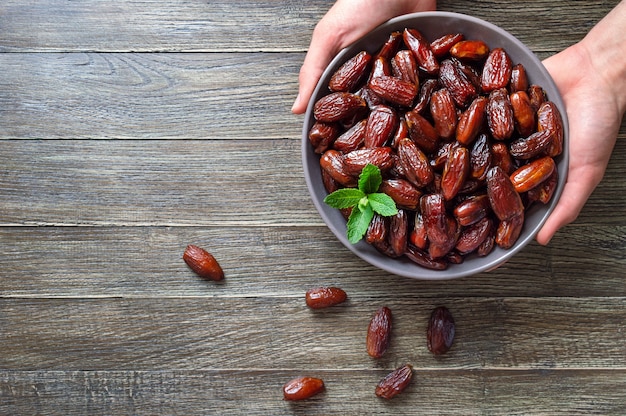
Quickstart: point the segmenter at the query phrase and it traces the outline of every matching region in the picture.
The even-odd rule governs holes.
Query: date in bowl
[[[557,203],[566,179],[568,164],[568,125],[563,101],[551,77],[536,55],[518,39],[499,27],[472,16],[447,12],[422,12],[391,19],[339,53],[325,70],[309,102],[303,125],[302,154],[305,179],[314,204],[328,227],[346,248],[370,264],[391,273],[416,279],[439,280],[464,277],[498,268],[532,241]],[[378,166],[385,181],[384,192],[394,199],[403,218],[376,218],[362,240],[352,244],[347,235],[347,212],[330,206],[323,199],[336,189],[357,187],[358,170],[364,163]],[[373,151],[362,151],[366,148],[381,148]]]

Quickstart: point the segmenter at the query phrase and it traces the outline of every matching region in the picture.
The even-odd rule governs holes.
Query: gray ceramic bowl
[[[568,163],[568,125],[564,105],[558,90],[551,77],[536,55],[521,42],[503,29],[480,19],[466,15],[446,12],[424,12],[401,16],[390,20],[339,53],[325,70],[309,102],[304,121],[302,143],[303,166],[307,185],[314,204],[325,222],[338,239],[352,252],[370,264],[394,274],[418,279],[435,280],[459,278],[494,269],[503,264],[532,241],[557,203],[566,179]],[[558,186],[549,205],[535,204],[525,213],[526,219],[522,233],[514,246],[507,250],[497,247],[486,257],[468,256],[462,264],[451,264],[446,270],[440,271],[423,268],[405,258],[393,259],[382,254],[363,240],[356,244],[351,244],[346,237],[346,221],[338,211],[326,205],[323,200],[327,193],[322,182],[318,155],[314,153],[308,138],[308,132],[314,123],[313,110],[314,103],[323,96],[329,93],[327,86],[331,75],[347,60],[362,50],[375,53],[388,38],[390,33],[407,27],[419,30],[427,39],[432,40],[449,33],[463,33],[467,39],[479,39],[485,41],[491,49],[499,47],[504,48],[511,58],[514,64],[521,63],[525,67],[530,84],[538,84],[545,90],[548,98],[556,104],[563,118],[565,142],[562,155],[557,158],[559,178]]]

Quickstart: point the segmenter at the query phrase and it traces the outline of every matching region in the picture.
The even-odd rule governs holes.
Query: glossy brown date
[[[512,183],[515,189],[518,193],[523,193],[540,185],[544,181],[549,178],[556,169],[556,165],[553,158],[545,155],[544,157],[534,160],[525,165],[522,166],[512,173],[510,177]]]
[[[447,89],[443,88],[436,91],[431,95],[430,104],[430,113],[433,120],[435,129],[439,137],[446,140],[450,139],[455,134],[458,120],[456,106],[450,93]]]
[[[188,266],[193,271],[199,276],[205,279],[216,281],[224,280],[224,272],[220,265],[213,255],[204,249],[195,245],[190,244],[186,248],[183,255],[183,259]]]
[[[302,376],[292,379],[283,385],[283,395],[285,400],[292,401],[306,400],[320,393],[324,390],[324,383],[322,379],[313,377]]]
[[[371,79],[369,83],[369,88],[375,93],[385,100],[397,105],[407,107],[411,106],[418,92],[418,88],[414,83],[391,76],[382,75]]]
[[[388,195],[392,198],[398,207],[410,210],[414,210],[417,209],[422,192],[409,181],[401,178],[389,179],[383,181],[378,191]]]
[[[422,188],[431,183],[434,177],[433,172],[426,154],[420,150],[418,146],[411,140],[407,138],[399,140],[397,151],[398,157],[398,162],[402,167],[402,169],[407,179],[418,188]]]
[[[428,323],[427,332],[427,347],[434,355],[442,355],[449,351],[452,345],[455,335],[455,322],[451,313],[445,306],[438,306],[432,312]]]
[[[412,367],[409,363],[403,366],[398,368],[390,373],[381,380],[376,387],[375,392],[376,396],[386,399],[391,399],[404,391],[410,383],[413,375]]]
[[[362,51],[344,63],[331,77],[329,81],[329,89],[336,92],[340,91],[345,92],[351,92],[367,74],[369,65],[372,58],[370,54],[366,51]]]
[[[321,309],[333,306],[344,302],[347,298],[346,292],[340,288],[336,287],[316,287],[318,288],[309,289],[305,295],[305,301],[308,307],[312,309]]]
[[[492,210],[501,221],[508,220],[523,213],[524,207],[520,197],[509,177],[500,167],[497,166],[490,169],[487,176],[487,192]]]
[[[393,108],[383,105],[379,105],[372,109],[367,119],[365,133],[364,142],[365,148],[370,148],[381,147],[387,144],[393,135],[397,128],[399,120],[397,113]]]
[[[475,99],[465,111],[461,113],[457,124],[456,133],[456,140],[460,143],[466,146],[470,145],[475,139],[484,126],[486,111],[488,100],[485,96],[480,96]]]
[[[470,172],[470,153],[466,147],[459,146],[452,149],[447,159],[444,169],[441,181],[441,189],[443,197],[447,201],[452,200],[459,192],[462,188]]]
[[[496,140],[506,140],[510,138],[514,132],[515,122],[513,108],[508,94],[505,88],[500,88],[492,91],[489,95],[489,99],[487,105],[487,121],[492,137]]]
[[[365,100],[361,97],[355,94],[346,92],[335,92],[321,98],[315,103],[313,111],[314,116],[317,121],[325,122],[329,123],[336,122],[354,115],[358,111],[367,106]]]
[[[403,35],[404,42],[408,48],[413,53],[420,68],[432,75],[436,75],[439,70],[439,63],[432,50],[430,42],[416,29],[408,28],[404,30]]]
[[[460,108],[464,108],[472,102],[476,97],[478,93],[476,86],[471,81],[455,63],[451,59],[446,59],[441,64],[439,75],[439,80],[442,86],[448,89],[455,102]]]
[[[368,327],[366,339],[366,348],[368,355],[374,358],[379,358],[383,356],[387,349],[390,341],[392,326],[392,314],[390,309],[385,306],[381,306],[375,313],[371,319]]]
[[[458,59],[465,60],[471,60],[475,61],[484,59],[489,53],[489,49],[488,45],[484,42],[480,40],[465,40],[457,43],[452,46],[450,50],[450,55]]]
[[[482,91],[488,93],[494,90],[507,87],[511,78],[512,66],[512,61],[504,49],[500,48],[494,48],[489,54],[483,67],[481,82]]]

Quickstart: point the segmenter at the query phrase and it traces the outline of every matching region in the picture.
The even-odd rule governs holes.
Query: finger
[[[295,114],[302,114],[306,109],[312,94],[323,72],[332,59],[336,52],[334,50],[336,47],[329,45],[330,41],[328,38],[321,39],[313,37],[309,51],[306,55],[302,66],[299,73],[299,91],[291,111]]]
[[[547,245],[559,229],[575,220],[578,216],[586,202],[596,185],[595,181],[591,180],[588,175],[582,175],[581,180],[567,182],[564,188],[561,196],[554,210],[548,218],[536,237],[537,242],[543,245]]]

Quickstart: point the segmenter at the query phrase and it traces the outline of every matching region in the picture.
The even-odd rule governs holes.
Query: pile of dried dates
[[[384,179],[379,191],[388,194],[396,203],[400,213],[393,217],[374,216],[365,237],[366,241],[388,256],[395,258],[405,256],[421,266],[437,270],[462,262],[467,255],[487,256],[496,245],[506,249],[513,246],[522,231],[525,212],[532,203],[549,203],[557,185],[557,168],[554,158],[563,152],[563,122],[558,109],[540,85],[530,85],[523,65],[514,63],[503,48],[491,48],[481,40],[466,39],[463,34],[449,34],[430,42],[416,29],[409,28],[392,33],[375,55],[363,50],[344,63],[332,76],[328,84],[329,92],[315,103],[313,113],[315,121],[309,132],[309,140],[320,160],[323,183],[329,193],[343,187],[355,187],[360,173],[368,163],[380,167]]]

